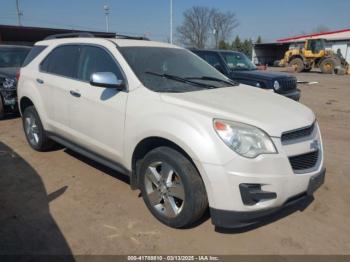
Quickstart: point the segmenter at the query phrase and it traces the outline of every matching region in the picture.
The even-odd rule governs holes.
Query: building
[[[277,61],[283,58],[284,54],[288,49],[300,46],[304,43],[306,39],[317,38],[321,38],[327,40],[326,48],[332,50],[337,54],[338,48],[342,55],[349,64],[350,62],[350,29],[346,29],[335,31],[322,33],[303,35],[280,39],[273,43],[269,43],[255,44],[253,51],[253,62],[257,64],[267,64],[271,66]]]
[[[95,35],[106,36],[111,36],[115,34],[113,33],[100,32],[92,31],[74,30],[64,29],[51,28],[31,27],[20,26],[4,25],[0,25],[0,45],[3,44],[27,45],[32,45],[36,42],[42,40],[48,36],[56,34],[68,33],[81,32],[86,32],[91,33]]]

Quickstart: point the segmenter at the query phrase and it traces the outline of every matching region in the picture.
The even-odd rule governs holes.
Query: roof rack
[[[123,39],[138,40],[144,40],[149,41],[150,39],[146,37],[140,36],[133,36],[121,35],[117,34],[115,37],[118,39]]]
[[[51,35],[45,38],[44,40],[48,40],[64,38],[73,37],[95,37],[92,33],[84,32],[78,32],[74,33],[69,33],[57,34]]]
[[[45,38],[44,40],[48,40],[66,38],[77,37],[94,38],[92,37],[108,38],[126,39],[135,40],[145,40],[149,41],[151,39],[141,36],[132,36],[122,35],[118,35],[114,33],[102,33],[80,32],[72,32],[74,33],[69,33],[57,34],[51,35]]]

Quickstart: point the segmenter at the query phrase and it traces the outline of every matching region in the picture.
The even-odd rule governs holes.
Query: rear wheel
[[[37,151],[45,151],[49,150],[53,148],[55,144],[53,141],[48,138],[47,134],[42,125],[42,123],[38,114],[34,106],[29,106],[24,110],[22,119],[23,123],[23,126],[26,138],[28,142],[33,149]]]
[[[322,73],[328,74],[332,74],[334,72],[336,64],[335,60],[331,58],[327,58],[323,60],[320,65],[320,70],[321,68]]]
[[[0,120],[2,120],[5,116],[5,111],[3,101],[1,95],[0,96]]]
[[[289,66],[291,66],[294,70],[294,71],[299,73],[303,71],[304,69],[304,63],[302,59],[300,58],[295,58],[290,61]]]
[[[187,158],[177,151],[171,148],[165,147],[161,147],[150,151],[142,161],[139,173],[140,181],[140,187],[144,201],[151,212],[159,221],[171,227],[180,228],[189,226],[201,218],[208,206],[206,191],[203,182],[194,166]]]

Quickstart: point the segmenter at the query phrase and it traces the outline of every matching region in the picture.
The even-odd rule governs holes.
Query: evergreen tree
[[[226,50],[230,49],[230,47],[228,43],[227,43],[223,40],[222,39],[219,43],[218,48],[222,50]]]
[[[257,41],[256,39],[256,44],[258,44],[262,43],[262,39],[261,36],[258,36]]]
[[[242,47],[242,43],[239,36],[237,35],[235,39],[232,44],[232,50],[236,51],[241,52]]]

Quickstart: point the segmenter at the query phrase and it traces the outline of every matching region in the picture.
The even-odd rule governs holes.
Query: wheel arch
[[[140,161],[145,157],[147,153],[156,148],[164,146],[171,148],[177,151],[186,157],[193,165],[201,176],[201,174],[196,164],[190,154],[184,149],[176,143],[166,138],[161,137],[157,136],[152,136],[143,139],[137,144],[133,152],[131,162],[131,166],[132,170],[131,174],[130,183],[132,189],[138,189],[139,184],[138,175],[138,170]]]
[[[31,106],[35,106],[34,105],[33,101],[28,97],[26,96],[23,97],[22,96],[19,102],[19,106],[20,112],[22,115],[24,111],[27,107]]]

